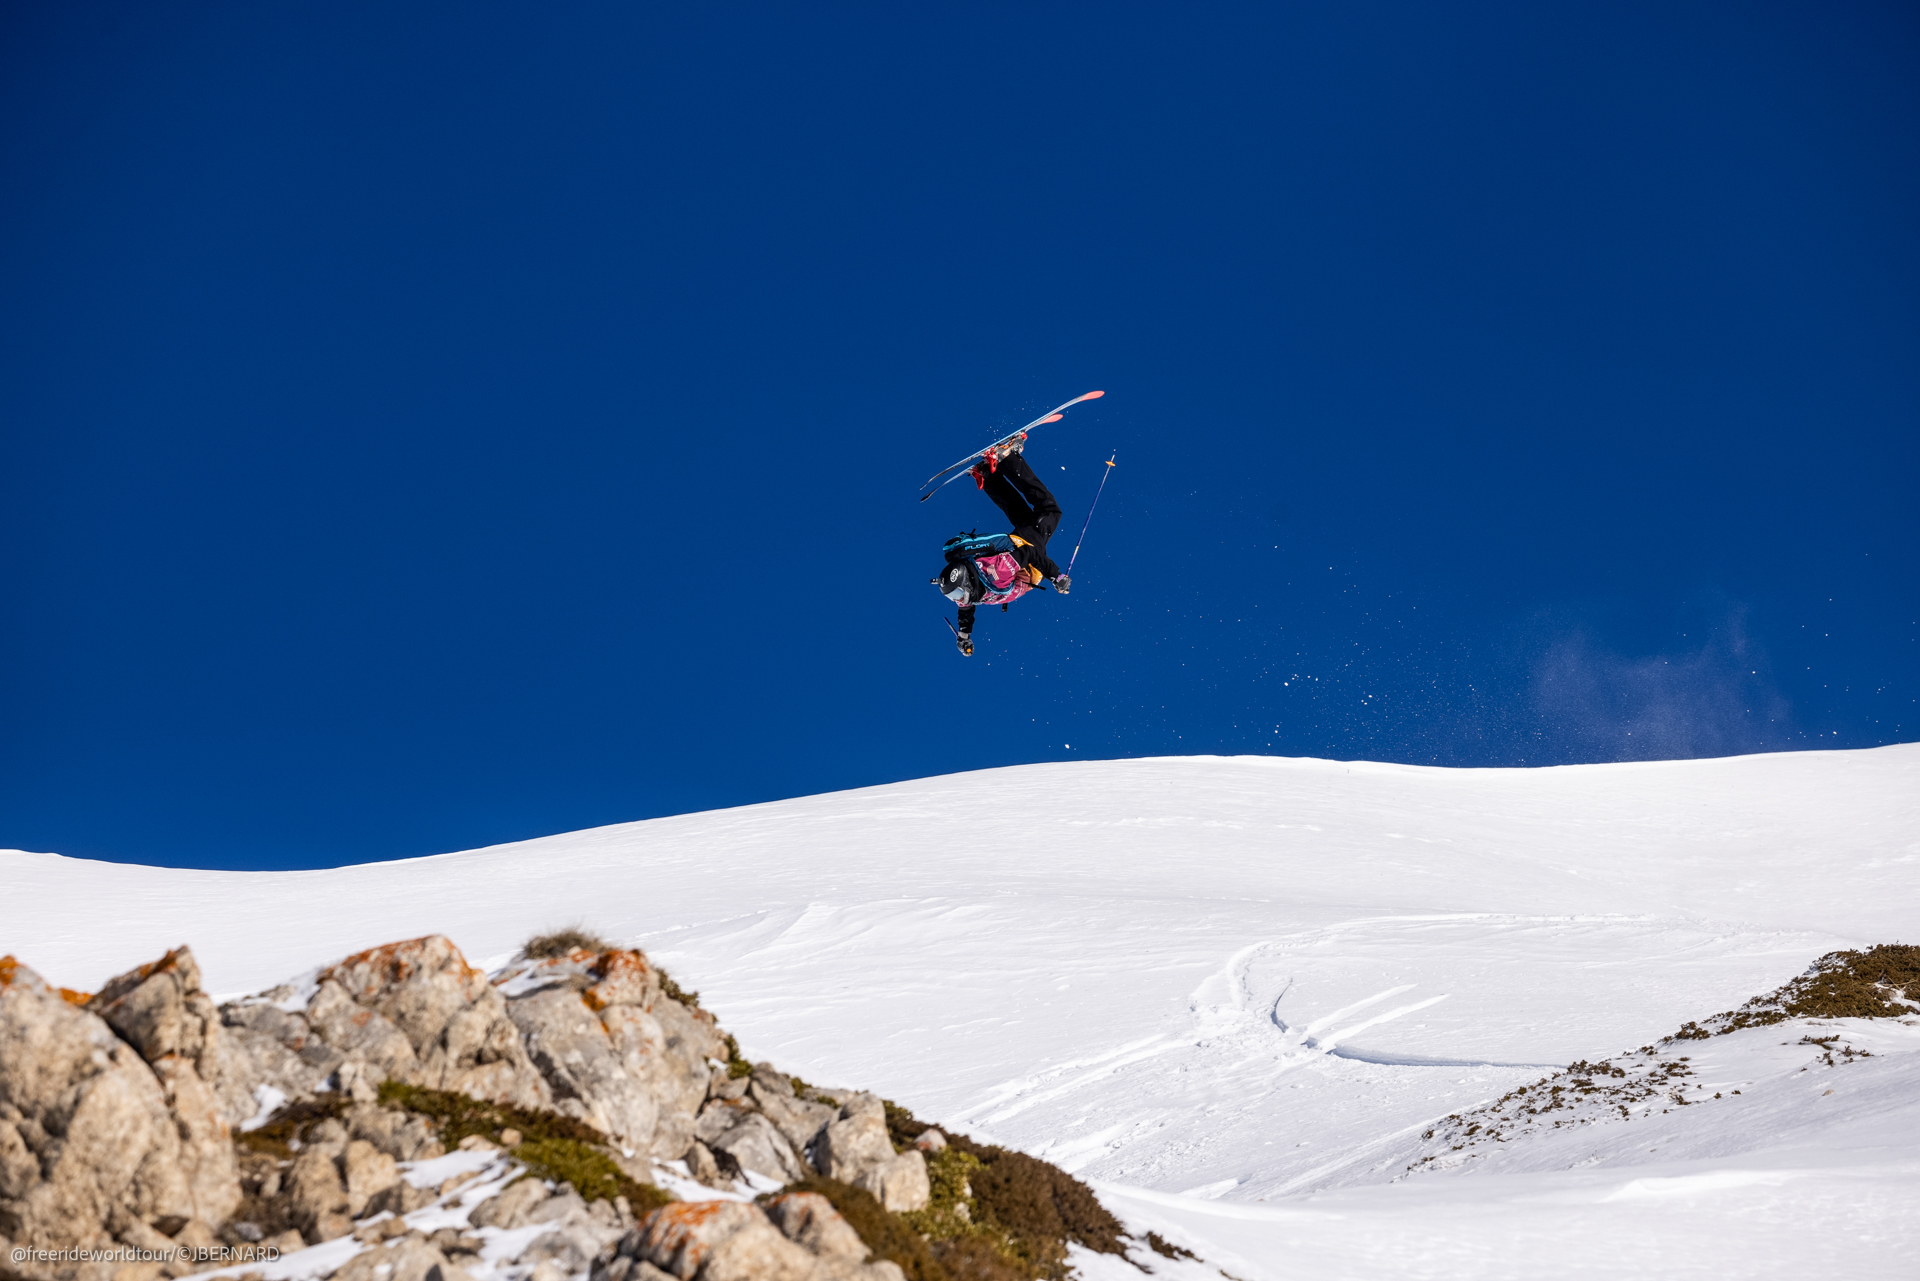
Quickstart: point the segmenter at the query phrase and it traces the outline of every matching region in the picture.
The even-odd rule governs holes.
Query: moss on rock
[[[482,1101],[463,1095],[390,1081],[380,1087],[381,1103],[431,1118],[443,1144],[452,1149],[470,1135],[504,1146],[504,1131],[518,1130],[522,1141],[512,1149],[512,1156],[540,1178],[569,1183],[587,1200],[626,1196],[635,1214],[643,1214],[673,1200],[664,1190],[630,1177],[612,1158],[605,1135],[576,1119],[540,1109],[528,1109]]]

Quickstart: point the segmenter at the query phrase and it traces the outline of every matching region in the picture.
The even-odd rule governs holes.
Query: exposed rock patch
[[[469,965],[449,939],[434,935],[366,950],[280,987],[216,1007],[185,947],[115,979],[93,996],[56,989],[8,957],[0,969],[0,1244],[96,1248],[112,1240],[153,1253],[154,1263],[16,1269],[31,1281],[154,1281],[204,1269],[221,1248],[290,1251],[351,1237],[356,1253],[332,1274],[336,1281],[484,1281],[559,1281],[590,1273],[595,1281],[897,1281],[1063,1276],[1064,1245],[1037,1248],[966,1181],[982,1161],[943,1149],[939,1132],[896,1133],[897,1110],[871,1094],[814,1089],[766,1064],[749,1065],[710,1014],[637,951],[551,940],[491,978]],[[419,1172],[454,1149],[473,1154],[448,1177]],[[511,1233],[513,1258],[483,1256],[484,1233]],[[689,1193],[717,1200],[674,1201],[662,1181]]]

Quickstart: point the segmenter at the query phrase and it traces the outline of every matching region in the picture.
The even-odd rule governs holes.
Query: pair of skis
[[[1029,432],[1040,425],[1060,420],[1067,409],[1079,403],[1104,396],[1104,391],[1095,390],[1068,401],[1022,427],[1002,437],[954,464],[937,472],[924,483],[920,501],[925,501],[947,485],[967,474],[979,463],[985,462],[990,470],[997,466],[999,459],[1007,456],[1023,444]]]

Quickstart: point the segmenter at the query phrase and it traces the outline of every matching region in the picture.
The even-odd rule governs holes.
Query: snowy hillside
[[[1165,1265],[1166,1275],[1337,1276],[1740,1275],[1839,1267],[1856,1275],[1900,1275],[1920,1241],[1920,1028],[1880,1019],[1825,1030],[1873,1056],[1838,1061],[1782,1024],[1663,1052],[1719,1101],[1510,1144],[1494,1157],[1405,1173],[1433,1148],[1426,1131],[1575,1062],[1623,1055],[1780,985],[1825,951],[1920,938],[1920,746],[1863,751],[1534,770],[1465,771],[1311,760],[1188,758],[1060,764],[997,770],[594,830],[436,858],[310,873],[233,874],[122,867],[19,852],[0,854],[16,910],[1,945],[54,982],[86,989],[181,942],[192,944],[210,990],[233,994],[269,986],[357,948],[438,931],[493,966],[535,929],[575,921],[650,952],[737,1033],[747,1054],[819,1082],[859,1082],[935,1120],[1043,1155],[1097,1184],[1117,1213],[1197,1249],[1216,1266]],[[1141,1275],[1104,1258],[1087,1275]]]

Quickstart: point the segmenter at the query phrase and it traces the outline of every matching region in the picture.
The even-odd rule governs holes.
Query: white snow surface
[[[1920,939],[1920,744],[1870,750],[1520,770],[1459,770],[1304,759],[1191,757],[1019,766],[609,827],[432,858],[296,873],[199,873],[0,852],[16,911],[1,946],[57,984],[84,988],[190,942],[211,990],[235,995],[272,986],[361,947],[441,931],[491,969],[533,931],[578,921],[621,943],[643,947],[738,1035],[745,1051],[816,1083],[874,1088],[930,1120],[1034,1152],[1077,1172],[1130,1224],[1195,1249],[1200,1263],[1136,1254],[1162,1277],[1517,1277],[1803,1275],[1908,1276],[1920,1249],[1920,1023],[1786,1024],[1662,1049],[1690,1055],[1714,1100],[1610,1124],[1515,1138],[1487,1158],[1406,1176],[1427,1127],[1579,1060],[1621,1055],[1782,984],[1827,950]],[[1870,1055],[1828,1066],[1806,1035],[1840,1035]],[[1087,1281],[1143,1275],[1125,1260],[1080,1254]]]

